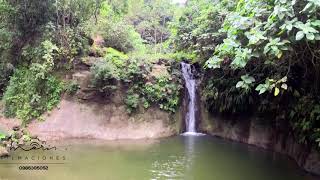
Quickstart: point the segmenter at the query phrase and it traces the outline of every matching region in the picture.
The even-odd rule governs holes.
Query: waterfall
[[[197,95],[196,97],[197,90],[196,92],[197,84],[196,79],[193,73],[194,73],[193,66],[184,62],[181,62],[181,66],[183,77],[185,81],[185,86],[187,90],[189,99],[188,105],[187,112],[185,116],[186,132],[184,135],[199,135],[196,130],[196,117],[197,105],[196,107]]]

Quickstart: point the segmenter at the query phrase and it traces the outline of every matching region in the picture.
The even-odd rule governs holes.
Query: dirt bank
[[[169,120],[169,116],[167,113],[151,108],[143,113],[131,116],[128,115],[124,106],[117,106],[113,104],[108,104],[106,105],[94,103],[83,103],[72,100],[63,99],[60,104],[59,107],[52,111],[50,114],[46,115],[46,120],[43,122],[32,122],[28,127],[29,131],[33,134],[44,140],[55,140],[77,138],[89,138],[109,140],[126,139],[133,139],[156,138],[171,136],[175,132],[164,123]]]
[[[11,131],[14,126],[16,126],[20,125],[20,121],[16,119],[14,119],[6,118],[1,115],[0,116],[0,132],[7,132]]]
[[[108,104],[104,104],[79,102],[80,101],[69,99],[70,100],[63,98],[58,107],[51,112],[45,115],[45,122],[34,121],[29,124],[27,128],[31,133],[32,135],[36,135],[43,140],[57,140],[77,138],[88,138],[108,140],[129,139],[135,139],[156,138],[167,137],[175,134],[174,130],[165,123],[170,121],[170,116],[169,114],[154,108],[151,108],[144,112],[139,113],[135,115],[129,116],[126,111],[125,106],[121,105],[118,106],[112,103]],[[19,124],[19,120],[12,119],[0,118],[0,129],[7,131],[11,130],[13,126]]]

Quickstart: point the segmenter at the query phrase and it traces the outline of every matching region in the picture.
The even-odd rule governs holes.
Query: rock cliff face
[[[55,140],[79,138],[87,138],[111,140],[126,139],[135,139],[156,138],[165,137],[173,135],[175,131],[166,123],[170,121],[170,115],[155,108],[150,108],[146,111],[130,116],[127,113],[124,105],[117,105],[113,103],[105,104],[101,104],[93,102],[80,102],[73,99],[63,99],[60,104],[60,107],[54,110],[49,114],[47,116],[45,122],[35,122],[35,121],[28,126],[29,131],[34,135],[36,135],[43,140]]]
[[[299,144],[289,135],[284,135],[283,133],[279,132],[272,128],[260,123],[259,119],[256,117],[241,118],[236,121],[233,120],[238,117],[228,118],[224,118],[210,115],[209,113],[202,111],[202,120],[200,126],[201,130],[213,135],[232,140],[257,146],[266,149],[282,153],[288,155],[296,161],[300,167],[313,174],[320,175],[320,153],[316,150]]]

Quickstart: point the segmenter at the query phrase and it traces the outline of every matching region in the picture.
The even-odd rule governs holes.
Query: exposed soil
[[[20,121],[16,119],[12,119],[6,118],[1,115],[0,116],[0,131],[8,132],[11,131],[14,126],[16,126],[20,125]]]
[[[134,139],[157,138],[170,136],[174,134],[174,132],[170,127],[165,125],[166,120],[168,120],[169,116],[168,114],[152,108],[143,113],[134,116],[130,116],[127,114],[124,106],[116,106],[113,104],[106,105],[94,103],[82,103],[72,100],[63,99],[58,107],[46,116],[46,120],[43,122],[34,121],[28,125],[28,129],[33,135],[37,135],[41,140],[57,140],[79,138],[88,138],[109,140],[128,139]]]

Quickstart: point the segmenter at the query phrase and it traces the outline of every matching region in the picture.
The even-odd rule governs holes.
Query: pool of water
[[[17,179],[36,180],[118,180],[165,180],[169,179],[176,180],[264,180],[313,180],[318,179],[305,173],[296,166],[295,162],[282,155],[265,151],[254,147],[238,143],[232,142],[209,136],[179,136],[160,140],[120,141],[105,142],[101,141],[87,141],[78,140],[66,142],[57,146],[58,150],[53,150],[45,151],[41,150],[33,151],[25,151],[19,150],[13,153],[11,157],[1,160],[0,169],[0,179],[13,180]],[[19,170],[19,166],[39,166],[43,165],[48,166],[48,170]]]

